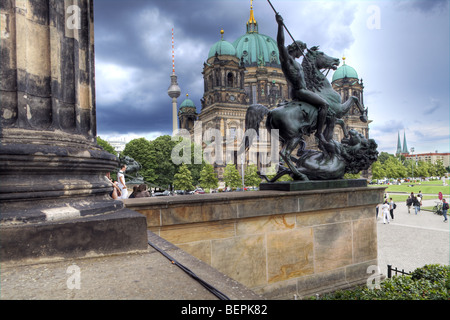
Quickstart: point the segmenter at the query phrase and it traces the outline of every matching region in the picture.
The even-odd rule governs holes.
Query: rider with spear
[[[279,51],[279,56],[283,73],[291,85],[291,96],[294,101],[302,101],[310,104],[318,109],[318,114],[316,136],[319,140],[319,147],[323,147],[327,142],[323,133],[326,121],[329,105],[324,99],[314,92],[307,89],[305,79],[303,68],[300,63],[295,60],[304,55],[303,51],[307,48],[306,44],[301,41],[295,41],[284,24],[283,19],[275,10],[269,0],[267,0],[276,14],[276,20],[278,24],[277,43]],[[284,27],[294,42],[290,46],[285,47]]]

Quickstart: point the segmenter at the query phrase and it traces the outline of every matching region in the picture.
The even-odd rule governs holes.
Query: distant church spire
[[[406,134],[404,131],[404,135],[403,148],[402,153],[405,154],[409,154],[409,153],[406,140]]]
[[[398,131],[398,139],[397,146],[396,155],[400,155],[402,152],[402,148],[401,144],[400,135]]]

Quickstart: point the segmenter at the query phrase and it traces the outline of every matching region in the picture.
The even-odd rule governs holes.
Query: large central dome
[[[262,34],[256,33],[247,33],[236,40],[233,45],[236,49],[236,56],[243,59],[245,66],[267,65],[278,66],[280,65],[279,57],[279,53],[276,42],[268,36]]]
[[[253,8],[251,7],[249,20],[247,23],[247,32],[232,43],[236,50],[236,56],[241,59],[243,57],[245,66],[254,66],[261,65],[280,66],[279,53],[276,41],[267,35],[259,34],[258,29],[258,24],[254,17]]]
[[[232,43],[223,40],[223,31],[221,29],[222,39],[214,44],[210,49],[208,56],[208,59],[212,57],[217,53],[219,55],[226,55],[235,56],[240,59],[242,58],[245,66],[247,67],[258,66],[270,66],[280,68],[279,53],[276,41],[267,35],[261,34],[258,31],[258,24],[255,19],[252,6],[251,5],[250,17],[247,23],[247,32]]]

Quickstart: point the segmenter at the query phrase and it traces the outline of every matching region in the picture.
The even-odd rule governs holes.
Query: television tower
[[[172,97],[172,116],[173,128],[173,132],[176,132],[178,129],[177,102],[177,98],[180,96],[181,92],[180,88],[178,85],[177,81],[177,77],[175,73],[174,52],[174,32],[172,27],[172,67],[171,84],[168,90],[168,94],[171,99]]]

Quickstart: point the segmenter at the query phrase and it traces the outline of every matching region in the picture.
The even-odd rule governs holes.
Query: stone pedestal
[[[320,190],[327,189],[346,188],[367,187],[367,179],[341,179],[339,180],[327,180],[305,181],[290,181],[284,182],[262,183],[260,185],[260,190],[292,191]]]
[[[372,274],[372,267],[378,264],[377,243],[376,207],[383,199],[384,187],[356,187],[300,191],[268,191],[242,192],[130,199],[124,200],[126,207],[146,215],[149,230],[201,260],[268,299],[293,299],[294,295],[305,297],[359,285],[365,285]]]
[[[81,256],[89,252],[105,253],[121,251],[121,239],[116,237],[127,232],[126,221],[141,226],[141,237],[135,244],[125,243],[122,250],[146,249],[145,218],[134,212],[123,208],[122,202],[113,200],[108,196],[113,187],[105,177],[106,172],[117,170],[119,159],[100,148],[96,142],[95,84],[93,12],[93,0],[24,0],[18,1],[6,0],[0,2],[0,48],[0,96],[1,100],[0,113],[0,179],[1,247],[0,252],[2,260],[42,257],[46,255],[65,256]],[[103,233],[104,239],[100,241],[97,231],[107,224],[110,231]],[[113,249],[97,244],[109,240],[114,241]],[[128,218],[118,224],[117,219],[121,214]]]

